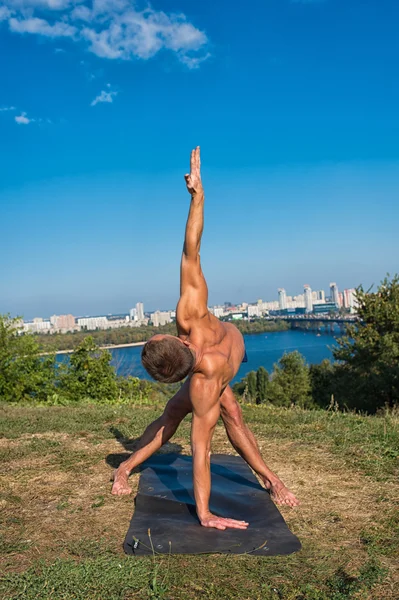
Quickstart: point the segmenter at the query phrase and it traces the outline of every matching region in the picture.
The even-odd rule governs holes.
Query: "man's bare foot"
[[[280,481],[272,484],[269,480],[264,481],[266,487],[269,492],[272,499],[277,505],[284,505],[289,506],[292,508],[299,506],[300,502],[290,490]]]
[[[114,471],[112,479],[113,479],[113,483],[111,493],[114,495],[129,495],[132,491],[128,484],[128,480],[129,474],[123,469],[119,468]]]

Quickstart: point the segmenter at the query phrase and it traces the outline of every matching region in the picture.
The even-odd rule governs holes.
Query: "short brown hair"
[[[143,365],[153,379],[166,383],[174,383],[182,380],[187,376],[194,366],[194,357],[190,349],[175,338],[167,337],[160,340],[150,340],[144,345],[141,356]]]

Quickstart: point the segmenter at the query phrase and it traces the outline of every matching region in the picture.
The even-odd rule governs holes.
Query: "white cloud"
[[[15,18],[9,18],[9,26],[11,31],[19,33],[26,33],[37,34],[52,38],[61,37],[73,37],[77,31],[76,28],[61,21],[51,24],[47,21],[43,19],[34,17],[36,18],[19,19]]]
[[[21,115],[15,117],[15,122],[20,125],[20,124],[27,125],[32,122],[34,122],[34,120],[33,119],[29,119],[26,115],[26,112],[22,112]]]
[[[8,106],[10,107],[0,107],[0,112],[12,111],[16,110],[16,107],[12,106]]]
[[[136,58],[147,60],[162,50],[168,50],[174,53],[180,61],[189,68],[196,68],[209,57],[206,47],[208,42],[206,34],[189,22],[184,14],[170,14],[155,10],[148,5],[143,10],[139,10],[136,3],[129,0],[92,0],[90,5],[83,4],[81,0],[3,0],[2,7],[4,14],[3,20],[8,20],[10,30],[16,33],[27,33],[54,38],[67,37],[75,41],[83,42],[91,52],[102,58],[130,60]]]
[[[0,6],[0,22],[8,19],[11,15],[11,13],[9,9],[5,6]]]
[[[105,102],[106,103],[111,103],[113,102],[113,98],[117,95],[118,92],[114,91],[108,91],[108,92],[103,90],[91,103],[91,106],[95,106],[96,104]]]

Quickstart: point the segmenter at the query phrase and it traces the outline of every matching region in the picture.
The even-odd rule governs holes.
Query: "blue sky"
[[[0,0],[0,52],[4,59],[0,64],[0,181],[1,233],[0,311],[31,316],[70,312],[76,315],[124,312],[141,299],[148,309],[172,307],[177,301],[179,260],[189,202],[183,179],[191,147],[201,144],[206,203],[206,220],[202,251],[203,268],[209,284],[211,303],[276,298],[276,287],[285,287],[288,293],[299,293],[306,282],[316,289],[336,280],[341,288],[375,283],[398,270],[399,174],[399,4],[393,0],[255,0],[249,5],[233,1],[199,2],[156,0],[151,5],[123,0],[98,0],[92,4],[69,0]]]

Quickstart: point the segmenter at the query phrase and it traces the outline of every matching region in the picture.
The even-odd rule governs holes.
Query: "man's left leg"
[[[228,437],[234,448],[237,452],[259,476],[264,483],[274,501],[278,504],[282,504],[294,507],[300,504],[294,495],[283,483],[276,474],[272,472],[262,459],[256,440],[253,434],[244,422],[241,408],[236,399],[230,386],[227,386],[220,399],[221,405],[221,415]]]

